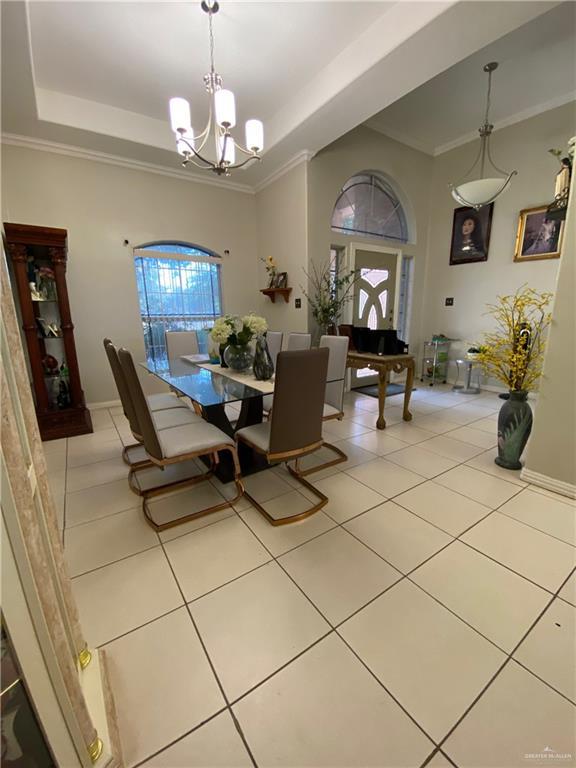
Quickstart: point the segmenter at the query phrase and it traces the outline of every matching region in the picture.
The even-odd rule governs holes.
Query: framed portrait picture
[[[520,210],[514,258],[514,262],[559,258],[562,245],[564,221],[547,220],[546,215],[547,205]]]
[[[451,246],[450,253],[450,265],[487,261],[494,202],[477,210],[471,207],[459,207],[454,210]]]
[[[280,288],[287,288],[288,281],[288,277],[287,272],[279,272],[276,277],[275,286],[273,287]]]

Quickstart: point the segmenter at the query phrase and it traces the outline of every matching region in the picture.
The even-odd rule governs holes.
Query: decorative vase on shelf
[[[499,413],[498,420],[498,455],[495,459],[496,464],[506,469],[517,470],[523,468],[520,459],[531,432],[533,419],[531,407],[527,401],[528,392],[524,390],[510,391],[510,398],[506,400]]]
[[[222,368],[226,368],[229,366],[228,365],[225,358],[225,352],[228,346],[224,343],[219,345],[220,364]]]
[[[269,380],[272,376],[274,372],[274,365],[268,349],[266,337],[265,335],[259,335],[256,340],[255,355],[254,353],[253,371],[254,375],[257,380],[264,381]]]
[[[254,356],[248,344],[242,345],[237,345],[229,344],[224,351],[224,360],[228,367],[239,373],[248,371],[251,367],[254,360]]]

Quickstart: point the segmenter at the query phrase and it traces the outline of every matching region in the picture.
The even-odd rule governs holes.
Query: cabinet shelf
[[[260,292],[267,296],[271,299],[272,303],[275,303],[276,295],[282,295],[287,304],[292,290],[291,286],[286,288],[273,288],[261,289]]]

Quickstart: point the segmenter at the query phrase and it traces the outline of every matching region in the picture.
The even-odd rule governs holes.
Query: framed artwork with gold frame
[[[547,204],[536,207],[520,210],[514,256],[514,262],[532,261],[537,260],[559,258],[561,252],[564,227],[564,222],[546,219]]]

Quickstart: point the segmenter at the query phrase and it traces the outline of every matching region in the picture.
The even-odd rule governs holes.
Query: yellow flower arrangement
[[[484,334],[483,344],[478,359],[487,375],[501,381],[512,391],[528,391],[533,390],[542,372],[547,328],[552,320],[547,308],[552,298],[552,293],[542,292],[523,286],[512,295],[498,297],[498,304],[488,306],[488,313],[496,320],[497,330]]]
[[[277,273],[277,266],[275,261],[273,257],[269,255],[266,258],[262,257],[260,259],[264,264],[266,269],[269,281],[269,286],[272,287]]]

